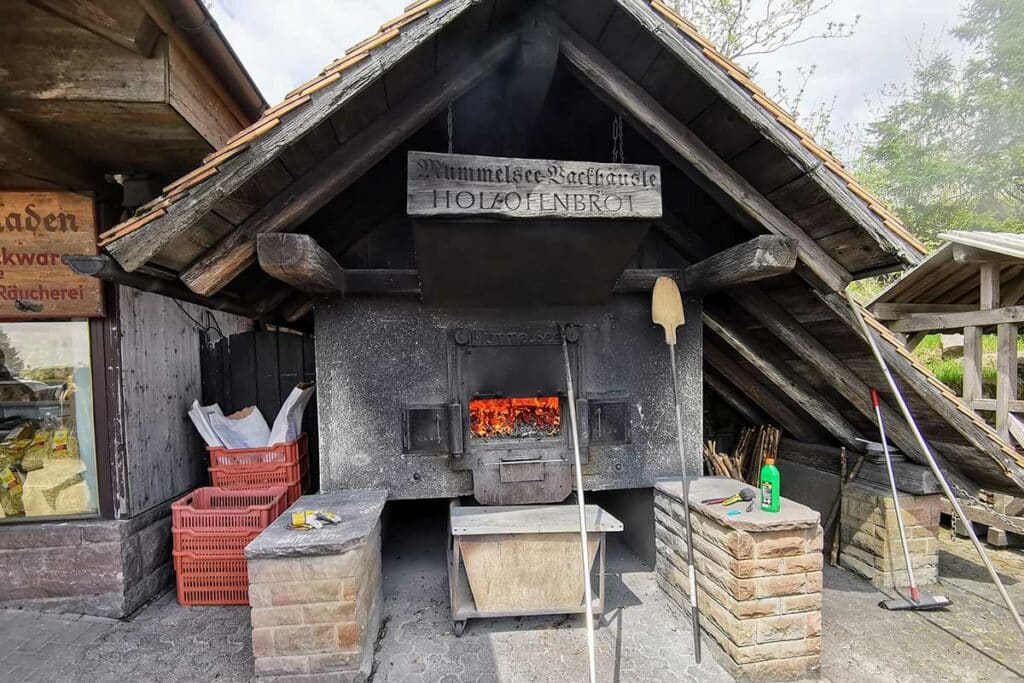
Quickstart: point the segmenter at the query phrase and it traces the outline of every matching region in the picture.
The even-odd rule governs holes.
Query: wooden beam
[[[704,293],[741,285],[789,273],[796,265],[797,253],[794,243],[790,240],[774,236],[762,235],[742,244],[729,248],[702,261],[682,269],[626,269],[615,284],[615,293],[650,292],[658,276],[667,276],[673,278],[679,286],[681,293]]]
[[[785,310],[767,295],[753,287],[747,287],[736,292],[732,299],[806,363],[816,370],[860,413],[872,423],[876,423],[877,419],[871,397],[871,387],[788,314]],[[904,452],[919,462],[926,462],[913,434],[903,421],[890,418],[887,422],[888,434],[893,442]],[[893,418],[899,415],[897,410],[883,402],[884,414]],[[888,391],[883,389],[880,393],[884,394]]]
[[[1021,258],[960,244],[953,244],[952,251],[953,260],[962,263],[987,263],[1010,264],[1021,264]]]
[[[259,264],[263,271],[301,291],[311,295],[345,294],[345,274],[341,267],[331,255],[318,245],[315,239],[308,235],[291,233],[279,234],[260,234],[257,239],[257,251]]]
[[[875,303],[868,308],[877,319],[885,321],[900,319],[909,315],[957,313],[971,312],[979,309],[976,305],[968,304],[907,303]]]
[[[418,270],[380,269],[345,269],[346,292],[347,296],[360,295],[406,296],[418,297],[421,293],[421,286]]]
[[[689,293],[705,292],[723,289],[785,274],[791,272],[796,265],[798,250],[795,240],[775,236],[763,235],[723,251],[686,268],[682,274],[681,289]]]
[[[804,442],[786,438],[781,438],[778,450],[779,458],[812,467],[828,471],[835,474],[839,474],[841,463],[840,458],[841,450],[838,446]]]
[[[1002,308],[996,308],[959,313],[937,314],[912,314],[890,322],[886,326],[896,332],[940,331],[964,327],[975,327],[982,328],[1004,323],[1019,323],[1024,322],[1024,306],[1013,306]]]
[[[963,362],[964,368],[962,397],[969,403],[983,397],[982,360],[983,356],[982,341],[983,328],[969,323],[963,328],[964,344]],[[983,264],[979,269],[979,307],[983,310],[995,309],[999,304],[1000,294],[999,268],[989,264]]]
[[[821,432],[814,423],[791,409],[777,396],[773,390],[763,384],[726,354],[705,339],[704,350],[704,361],[733,385],[741,395],[747,396],[762,410],[776,421],[779,426],[797,438],[807,441],[815,441],[821,438]]]
[[[763,411],[751,402],[733,386],[716,372],[710,368],[705,368],[703,374],[704,384],[735,410],[752,425],[759,425],[768,424],[769,420]]]
[[[95,189],[102,185],[103,174],[64,148],[55,148],[20,123],[0,112],[0,169],[6,169],[16,174],[52,183],[71,190]]]
[[[561,51],[585,85],[590,86],[597,96],[615,107],[623,109],[636,123],[637,131],[650,135],[656,146],[664,147],[685,173],[692,169],[716,186],[749,216],[770,233],[795,240],[799,250],[801,262],[829,289],[841,292],[851,280],[851,275],[801,228],[759,192],[741,175],[704,144],[701,139],[663,107],[643,89],[564,23],[560,23]]]
[[[120,0],[29,0],[29,3],[145,57],[149,57],[160,35],[159,27],[137,3]]]
[[[856,450],[862,448],[860,433],[838,410],[815,390],[790,372],[781,361],[775,360],[774,355],[766,349],[757,347],[741,333],[734,329],[723,318],[711,313],[705,305],[703,316],[705,325],[759,371],[771,383],[792,400],[802,407],[838,441],[849,448]]]
[[[967,406],[958,405],[958,399],[951,393],[947,395],[934,384],[928,381],[926,373],[920,370],[885,337],[875,330],[874,334],[884,360],[897,375],[943,420],[964,437],[970,445],[992,460],[993,477],[997,470],[1015,483],[1018,487],[1024,488],[1024,468],[1016,457],[1011,456],[1000,448],[999,442],[990,437],[989,433],[971,418],[976,418]],[[863,337],[860,327],[845,297],[837,294],[817,293],[818,297],[836,313],[858,337]],[[950,476],[953,484],[966,491],[978,488],[968,482],[950,462],[936,453],[940,463]]]
[[[679,31],[666,25],[666,19],[651,7],[649,0],[615,0],[618,7],[658,40],[664,49],[683,64],[745,120],[797,164],[807,177],[812,178],[859,226],[863,227],[882,250],[893,252],[906,263],[915,264],[924,259],[924,254],[884,225],[882,219],[868,209],[867,205],[850,191],[845,182],[829,169],[762,105],[756,102],[746,88],[738,86],[722,68],[707,57],[700,46],[692,42]]]
[[[191,290],[203,294],[215,293],[253,262],[256,236],[262,233],[290,231],[311,216],[390,153],[422,126],[443,111],[447,103],[459,97],[513,54],[516,46],[516,35],[508,34],[489,43],[487,49],[477,57],[459,63],[420,86],[366,128],[299,177],[200,258],[180,277]]]
[[[981,398],[972,400],[970,403],[971,408],[976,411],[996,411],[997,407],[997,403],[996,399],[991,399]],[[1008,407],[1011,412],[1024,412],[1024,401],[1015,399],[1008,402]]]
[[[184,287],[176,280],[167,280],[160,277],[144,275],[138,272],[126,272],[111,257],[104,255],[70,255],[64,257],[65,262],[75,273],[95,277],[105,281],[159,294],[190,303],[256,320],[273,323],[281,322],[279,317],[256,308],[237,297],[225,295],[206,297],[198,295]]]
[[[292,112],[273,130],[253,141],[246,150],[219,165],[216,177],[194,188],[176,203],[166,215],[152,221],[136,231],[110,244],[107,249],[127,271],[135,270],[158,253],[161,249],[201,221],[221,201],[238,191],[261,170],[276,160],[288,145],[309,133],[326,119],[379,80],[390,67],[407,56],[451,20],[477,4],[475,0],[450,0],[432,8],[428,15],[403,29],[400,37],[374,50],[372,58],[364,59],[347,69],[341,78],[312,95],[312,101]],[[139,0],[162,28],[168,22],[173,25],[172,17],[154,0]]]
[[[1013,324],[998,324],[997,329],[997,353],[996,364],[997,376],[996,399],[996,430],[1005,441],[1009,442],[1010,435],[1009,422],[1012,401],[1016,403],[1018,382],[1018,326]]]

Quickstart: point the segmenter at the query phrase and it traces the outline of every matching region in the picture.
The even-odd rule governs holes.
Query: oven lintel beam
[[[752,219],[770,233],[795,240],[798,246],[801,264],[806,267],[797,270],[816,287],[820,284],[833,291],[843,291],[852,279],[850,273],[804,231],[705,144],[695,133],[671,114],[643,89],[565,23],[557,20],[561,35],[560,48],[573,72],[604,101],[623,111],[635,122],[637,130],[649,137],[654,144],[679,161],[679,168],[714,184]]]
[[[616,283],[615,292],[619,293],[651,291],[658,276],[672,277],[678,284],[681,291],[687,293],[703,293],[725,289],[789,273],[794,270],[797,260],[797,248],[793,240],[771,235],[763,235],[720,252],[682,270],[632,269],[624,271]]]
[[[257,236],[257,255],[260,268],[269,275],[290,285],[300,291],[312,295],[345,294],[345,273],[336,260],[309,235],[293,233],[266,233]]]

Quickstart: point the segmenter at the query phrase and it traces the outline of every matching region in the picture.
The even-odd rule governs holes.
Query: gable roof
[[[999,270],[1000,289],[1004,306],[1015,306],[1024,295],[1024,235],[1009,233],[950,231],[937,235],[946,242],[900,279],[881,292],[870,304],[871,309],[877,304],[947,304],[962,305],[977,304],[981,301],[977,262],[961,261],[954,258],[954,251],[959,246],[996,256],[1003,265]]]
[[[918,263],[927,249],[897,219],[737,66],[718,52],[693,26],[658,0],[546,0],[535,4],[508,0],[421,0],[340,57],[209,157],[202,166],[172,184],[131,219],[103,234],[103,247],[124,269],[182,282],[203,296],[213,295],[233,279],[245,285],[227,293],[237,298],[253,285],[255,236],[265,231],[313,230],[317,211],[331,199],[377,190],[378,181],[402,176],[390,153],[428,122],[440,120],[446,107],[514,57],[523,13],[551,11],[561,34],[560,53],[570,73],[612,111],[621,110],[684,188],[703,193],[708,205],[675,204],[666,190],[666,216],[658,226],[661,242],[691,261],[723,249],[733,227],[747,239],[775,221],[798,235],[849,277],[864,277]],[[705,327],[706,364],[743,392],[744,376],[769,385],[758,404],[769,416],[777,403],[804,422],[818,422],[824,433],[849,446],[875,429],[867,387],[878,381],[871,356],[838,289],[798,266],[797,274],[764,285],[764,299],[783,311],[775,320],[794,335],[787,338],[741,302],[750,289],[707,297],[710,323]],[[914,387],[913,408],[947,464],[992,489],[1024,488],[1024,460],[982,423],[877,327],[895,370]],[[249,295],[292,320],[310,310],[310,300],[259,290]],[[697,156],[675,155],[663,136],[652,133],[654,123],[675,125]],[[353,243],[324,228],[319,235],[330,253],[343,254]],[[770,355],[772,345],[797,355],[750,362],[748,340]],[[355,217],[371,226],[376,200],[362,201]],[[746,195],[759,200],[755,218],[735,206]],[[404,292],[416,291],[416,271],[390,270],[387,277],[412,278]],[[706,209],[711,217],[695,228],[689,209]],[[567,128],[580,127],[592,112],[572,111],[581,118]],[[899,444],[912,459],[916,446],[905,439]],[[835,383],[835,370],[840,369],[846,385]],[[734,373],[713,364],[730,363]]]
[[[333,114],[372,80],[397,64],[420,44],[453,22],[474,4],[466,0],[421,0],[408,6],[403,14],[383,24],[377,32],[349,48],[316,77],[293,90],[281,103],[268,109],[261,118],[204,160],[201,166],[165,187],[161,195],[138,210],[134,216],[100,235],[102,245],[128,270],[135,270],[153,255],[152,250],[131,249],[131,244],[147,231],[167,232],[185,199],[205,186],[223,183],[237,190],[241,177],[252,178],[265,164],[246,165],[243,158],[255,149],[282,148],[310,131],[311,124]],[[687,21],[658,0],[648,4],[639,0],[618,0],[617,7],[662,41],[663,46],[707,81],[718,80],[713,86],[765,136],[807,170],[805,174],[841,205],[857,226],[868,233],[878,249],[895,257],[891,263],[874,270],[883,270],[917,262],[927,250],[883,204],[850,175],[848,171],[739,67],[720,53]],[[331,106],[320,106],[330,89],[348,94],[331,98]],[[586,12],[599,14],[597,3]],[[305,120],[306,125],[291,125],[297,120]],[[316,110],[317,116],[308,118],[309,110]],[[348,81],[361,81],[353,89]],[[493,0],[494,6],[510,3]],[[181,228],[170,230],[178,235]]]

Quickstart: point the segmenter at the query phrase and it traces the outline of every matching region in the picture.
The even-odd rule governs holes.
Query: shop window
[[[88,323],[84,321],[0,323],[0,492],[0,522],[91,516],[98,514],[97,481],[93,411],[93,397]]]

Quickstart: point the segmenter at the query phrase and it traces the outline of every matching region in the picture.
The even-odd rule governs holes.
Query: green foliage
[[[936,244],[936,234],[949,229],[1024,232],[1024,0],[972,0],[955,35],[975,54],[960,65],[946,52],[919,58],[913,82],[869,129],[873,138],[856,166],[860,179],[890,203],[922,239]]]
[[[24,363],[17,350],[10,340],[6,332],[0,330],[0,353],[3,359],[3,364],[9,370],[12,375],[16,375],[24,369]]]

